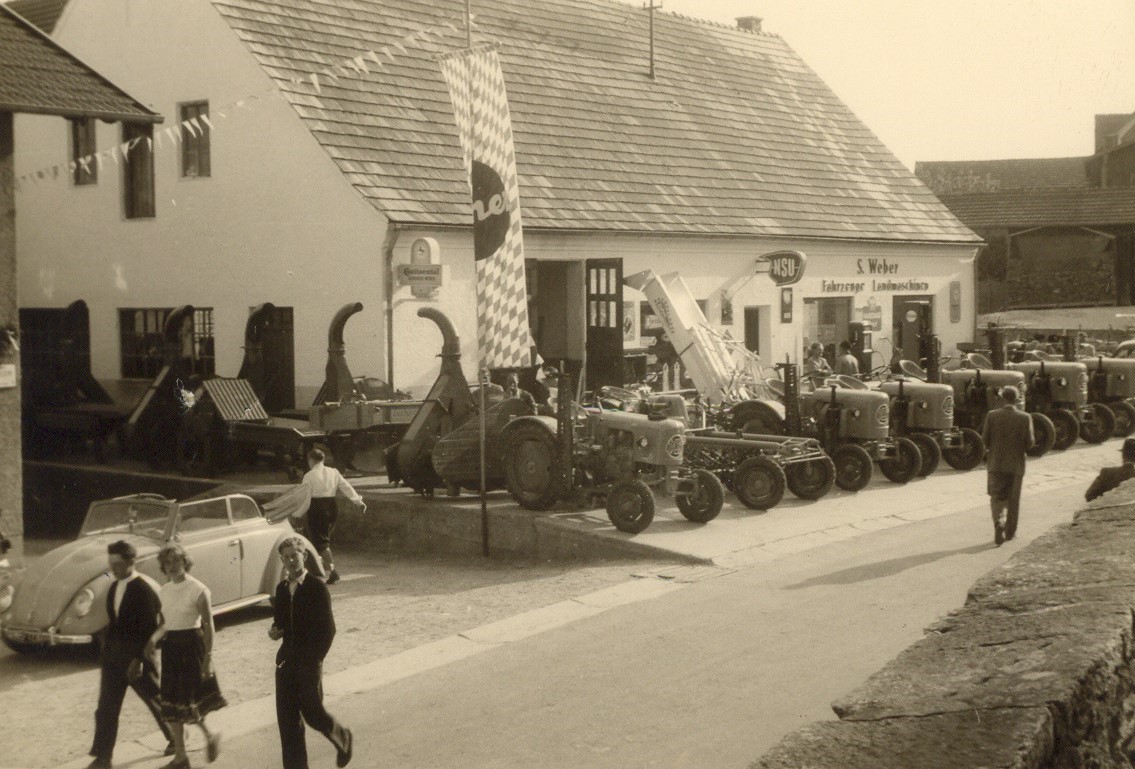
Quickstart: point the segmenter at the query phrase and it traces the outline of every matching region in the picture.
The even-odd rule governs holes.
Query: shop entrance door
[[[902,359],[918,362],[920,358],[919,339],[924,313],[927,319],[927,331],[933,332],[933,297],[929,295],[896,295],[893,299],[892,326],[894,345]]]
[[[587,390],[595,390],[604,385],[623,386],[623,304],[622,259],[588,259],[586,263],[586,353],[585,386]]]
[[[767,306],[746,306],[744,310],[744,342],[746,349],[759,355],[769,355],[771,348],[771,308]]]

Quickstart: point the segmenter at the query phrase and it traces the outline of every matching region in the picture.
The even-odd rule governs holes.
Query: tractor
[[[527,415],[513,417],[499,434],[508,491],[521,506],[533,510],[546,510],[562,499],[573,499],[580,503],[604,499],[609,519],[618,530],[634,534],[647,529],[655,515],[654,489],[675,497],[680,513],[691,522],[704,523],[716,518],[722,508],[724,491],[720,480],[707,469],[687,469],[683,464],[686,435],[685,423],[668,415],[667,403],[653,404],[648,414],[580,407],[569,394],[573,391],[570,375],[558,374],[557,416]]]
[[[1055,431],[1054,449],[1066,450],[1080,437],[1089,443],[1100,444],[1115,432],[1115,416],[1108,407],[1101,403],[1088,403],[1088,377],[1086,365],[1078,362],[1028,360],[1008,365],[1009,369],[1024,374],[1026,382],[1026,409],[1030,412],[1039,412],[1051,418]]]
[[[1088,388],[1088,401],[1092,404],[1105,404],[1115,416],[1115,428],[1114,435],[1118,437],[1127,437],[1135,433],[1135,406],[1131,403],[1135,395],[1135,360],[1097,356],[1083,359],[1089,373]]]
[[[809,393],[800,393],[798,371],[795,364],[786,362],[776,367],[782,372],[783,382],[769,379],[768,384],[781,391],[781,401],[749,400],[734,404],[721,415],[729,430],[748,434],[787,435],[817,438],[834,463],[836,470],[835,484],[846,491],[859,491],[868,484],[873,474],[873,463],[877,462],[885,477],[895,483],[906,483],[918,475],[922,459],[917,444],[908,438],[890,436],[890,400],[886,393],[848,387],[847,383],[834,379],[827,380],[824,387]],[[806,472],[806,464],[791,473]]]

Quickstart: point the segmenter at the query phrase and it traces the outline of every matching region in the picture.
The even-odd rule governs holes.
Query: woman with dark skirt
[[[169,580],[160,589],[162,622],[150,640],[151,647],[158,646],[161,650],[160,706],[163,719],[171,726],[176,757],[162,769],[189,769],[190,764],[185,745],[184,724],[193,724],[201,729],[206,741],[206,755],[209,762],[214,761],[219,753],[220,735],[207,729],[205,718],[208,713],[227,704],[218,687],[211,657],[214,629],[209,588],[188,574],[194,562],[180,545],[172,544],[164,546],[158,556],[159,566]]]

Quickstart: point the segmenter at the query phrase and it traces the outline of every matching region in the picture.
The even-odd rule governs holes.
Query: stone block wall
[[[787,736],[753,765],[762,769],[851,769],[998,767],[1069,769],[1133,767],[1135,746],[1135,483],[1131,483],[1077,514],[1073,522],[1048,532],[972,586],[965,605],[929,627],[926,635],[832,707],[841,720],[813,724]]]

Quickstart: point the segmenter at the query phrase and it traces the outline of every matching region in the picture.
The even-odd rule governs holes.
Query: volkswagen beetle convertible
[[[52,550],[30,563],[16,587],[10,606],[0,617],[0,635],[7,646],[18,652],[30,652],[56,645],[97,643],[107,624],[106,596],[113,579],[108,572],[107,545],[120,539],[132,543],[138,552],[135,569],[160,583],[165,581],[157,561],[158,550],[169,541],[179,543],[194,560],[192,574],[210,588],[215,615],[270,599],[282,574],[276,546],[283,538],[297,536],[284,514],[271,523],[254,500],[242,494],[179,502],[150,494],[139,494],[91,503],[77,539]],[[310,570],[323,577],[320,559],[309,542],[303,540],[312,557],[306,559]]]

